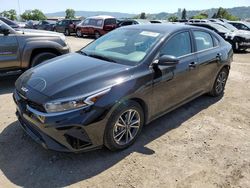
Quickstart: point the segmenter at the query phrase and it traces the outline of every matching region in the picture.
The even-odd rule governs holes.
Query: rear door
[[[179,63],[174,67],[163,66],[159,66],[154,68],[155,73],[154,84],[154,90],[152,99],[152,103],[154,108],[154,113],[156,116],[166,111],[171,109],[189,99],[199,95],[199,90],[197,87],[197,79],[199,71],[196,65],[197,61],[197,57],[194,52],[193,43],[191,39],[191,33],[187,30],[173,35],[170,39],[168,39],[159,52],[159,57],[163,55],[169,55],[174,56],[179,58]]]
[[[7,36],[4,36],[3,32],[2,34],[2,28],[6,28],[5,27],[4,25],[0,23],[0,69],[7,68],[11,68],[20,67],[19,54],[19,48],[17,39],[15,33],[11,33]]]
[[[219,45],[219,41],[215,36],[208,32],[201,30],[193,30],[193,34],[198,61],[199,69],[199,78],[198,78],[200,82],[198,83],[200,88],[204,91],[208,90],[210,86],[213,81],[213,79],[217,73],[218,67],[223,55],[225,56],[227,54],[223,54],[223,52]]]

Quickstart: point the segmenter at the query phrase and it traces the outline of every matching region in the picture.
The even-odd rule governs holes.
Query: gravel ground
[[[250,53],[235,55],[225,93],[223,98],[211,98],[207,96],[203,96],[164,116],[144,127],[141,136],[133,146],[123,151],[113,152],[103,149],[81,154],[67,154],[48,151],[39,146],[25,134],[19,125],[15,116],[15,106],[12,99],[12,92],[15,78],[8,78],[0,81],[0,187],[25,187],[29,188],[40,187],[62,187],[66,186],[77,187],[166,187],[188,188],[193,187],[197,188],[216,187],[221,188],[240,187],[245,188],[250,187],[250,90]],[[69,36],[68,40],[72,50],[77,50],[92,40],[88,39],[80,39]]]

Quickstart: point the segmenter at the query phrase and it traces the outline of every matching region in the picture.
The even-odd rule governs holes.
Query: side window
[[[189,32],[183,32],[175,35],[171,38],[167,42],[160,51],[160,56],[165,55],[171,55],[177,57],[183,56],[191,53],[192,52],[191,47],[191,42]]]
[[[89,25],[94,26],[96,26],[96,20],[94,19],[90,19],[89,21]]]
[[[110,18],[105,20],[105,25],[112,25],[116,24],[116,19]]]
[[[212,37],[214,38],[214,47],[219,46],[219,42],[220,43],[218,39],[216,37]]]
[[[200,51],[214,47],[213,46],[213,40],[210,34],[206,32],[200,31],[194,31],[194,36],[197,49],[197,51]]]
[[[103,23],[103,20],[101,19],[99,20],[97,20],[96,25],[96,26],[101,27]]]
[[[83,25],[89,25],[89,19],[86,19],[83,23]]]

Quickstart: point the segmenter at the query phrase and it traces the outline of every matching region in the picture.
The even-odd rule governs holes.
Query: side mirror
[[[164,55],[159,58],[157,63],[155,63],[155,64],[163,66],[173,66],[179,63],[179,59],[177,57],[169,55]]]
[[[10,34],[10,30],[5,28],[0,27],[0,33],[4,34],[4,36],[6,36]]]

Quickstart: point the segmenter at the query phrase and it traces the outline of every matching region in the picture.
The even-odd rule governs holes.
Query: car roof
[[[98,15],[100,16],[96,16],[88,17],[88,19],[103,19],[116,18],[111,16],[105,15]]]
[[[172,23],[160,24],[157,23],[153,25],[153,27],[152,28],[152,24],[144,24],[140,25],[140,24],[128,26],[126,26],[126,28],[130,28],[144,30],[156,32],[165,34],[166,33],[171,33],[180,30],[184,29],[188,29],[192,28],[192,30],[195,26],[186,25],[184,24],[177,24],[179,23],[174,24]],[[200,30],[200,27],[197,27],[196,28],[199,28]]]

